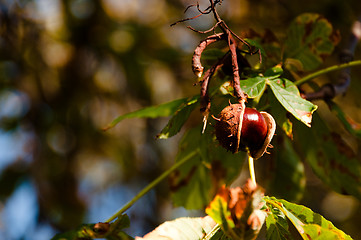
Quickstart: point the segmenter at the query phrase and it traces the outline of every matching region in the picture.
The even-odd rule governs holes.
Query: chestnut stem
[[[250,176],[252,181],[255,185],[256,186],[257,186],[255,174],[254,165],[254,161],[253,156],[252,158],[249,154],[248,159],[249,166]]]

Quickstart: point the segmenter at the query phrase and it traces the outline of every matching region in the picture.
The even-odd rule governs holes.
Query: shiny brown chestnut
[[[254,158],[258,158],[262,156],[266,150],[274,134],[276,125],[272,116],[265,112],[260,112],[255,109],[250,108],[246,108],[244,104],[231,104],[223,109],[216,120],[215,129],[215,133],[220,145],[233,153],[240,151],[238,150],[246,151]]]

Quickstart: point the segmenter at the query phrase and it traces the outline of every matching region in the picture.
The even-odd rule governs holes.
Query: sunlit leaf
[[[201,134],[202,129],[198,127],[189,130],[184,136],[180,143],[179,151],[176,157],[176,161],[180,161],[191,153],[196,152],[195,156],[184,164],[170,176],[169,181],[174,205],[178,206],[182,206],[188,209],[202,209],[209,203],[219,186],[224,183],[228,184],[239,174],[244,158],[244,154],[233,154],[220,147],[211,133],[212,130],[207,129],[205,133]]]
[[[340,40],[339,33],[333,30],[331,23],[326,19],[318,14],[310,13],[306,13],[297,17],[290,25],[287,34],[287,38],[285,43],[284,58],[292,58],[300,60],[305,70],[308,71],[316,69],[333,50]]]
[[[340,135],[330,129],[320,117],[316,114],[314,118],[313,127],[311,128],[306,128],[299,124],[295,125],[296,129],[294,139],[301,151],[302,156],[310,165],[312,169],[323,182],[331,188],[342,194],[350,194],[361,200],[361,165],[359,160],[354,152],[347,144]]]
[[[329,239],[345,239],[350,240],[351,237],[335,227],[332,223],[320,215],[314,212],[310,209],[304,206],[291,203],[287,201],[274,198],[264,197],[265,200],[268,206],[271,210],[271,213],[268,217],[271,224],[270,227],[275,228],[275,223],[278,227],[277,230],[279,230],[278,233],[284,232],[283,229],[289,230],[289,225],[288,228],[284,220],[283,215],[290,221],[297,231],[299,235],[306,239],[315,239],[316,236],[318,240],[319,239],[328,239],[328,237],[332,237]],[[276,208],[282,212],[281,214],[273,208]],[[268,238],[271,239],[278,239],[276,238]]]
[[[272,214],[269,214],[266,220],[267,233],[266,234],[267,239],[271,240],[292,239],[292,236],[289,230],[289,228],[287,220],[284,214],[277,208],[270,208],[270,213]]]
[[[267,82],[270,86],[274,94],[278,100],[283,106],[286,110],[290,112],[294,117],[310,127],[311,126],[312,116],[313,112],[317,109],[317,106],[310,102],[300,97],[299,92],[296,86],[290,81],[286,79],[274,79]]]
[[[304,236],[308,238],[306,239],[319,240],[335,240],[348,239],[352,239],[348,236],[346,236],[338,231],[337,230],[329,229],[322,228],[321,226],[314,224],[308,224],[303,227],[303,228],[305,232]]]
[[[271,68],[266,70],[264,74],[265,77],[270,78],[276,78],[282,75],[283,74],[283,70],[281,65],[277,65]]]
[[[134,118],[152,118],[165,117],[170,116],[182,110],[188,106],[190,106],[197,102],[198,96],[194,96],[196,97],[179,99],[169,102],[155,106],[148,107],[132,112],[122,115],[116,118],[106,127],[102,130],[107,130],[114,127],[116,125],[120,122],[125,119]]]
[[[268,94],[267,99],[267,100],[269,104],[269,110],[268,110],[271,114],[273,116],[277,116],[275,119],[276,122],[290,139],[293,139],[293,124],[291,120],[292,115],[283,107],[276,97],[272,94]]]
[[[266,78],[261,76],[256,76],[256,77],[245,79],[247,80],[243,80],[240,82],[241,88],[247,95],[250,98],[255,98],[261,95],[264,91],[266,87]]]
[[[163,223],[159,226],[153,231],[147,234],[143,238],[137,237],[136,239],[152,240],[159,239],[170,239],[174,240],[189,239],[202,239],[216,227],[216,224],[209,216],[201,218],[190,218],[186,217],[178,218],[172,221],[168,221]]]
[[[229,202],[228,196],[224,196],[217,194],[210,204],[206,209],[206,213],[214,219],[218,224],[222,225],[223,228],[226,232],[229,231],[235,227],[235,224],[232,218],[231,212],[228,208],[228,200]]]

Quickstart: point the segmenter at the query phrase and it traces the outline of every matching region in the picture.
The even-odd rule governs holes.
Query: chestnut
[[[242,129],[241,130],[240,149],[245,150],[246,150],[247,146],[250,150],[253,149],[258,149],[262,146],[267,134],[268,129],[267,124],[265,119],[260,112],[255,109],[249,108],[245,108],[245,111],[243,117]]]
[[[266,150],[274,134],[276,125],[272,116],[265,112],[260,112],[255,109],[250,108],[246,108],[244,104],[231,104],[223,109],[216,120],[215,131],[216,137],[221,146],[234,153],[238,152],[240,150],[248,152],[251,157],[258,158],[262,156]]]

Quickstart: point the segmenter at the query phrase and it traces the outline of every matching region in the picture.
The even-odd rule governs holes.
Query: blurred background
[[[73,229],[83,223],[93,223],[106,220],[152,180],[173,164],[182,132],[169,140],[154,140],[156,136],[166,124],[168,119],[139,119],[125,120],[106,133],[101,130],[117,116],[145,107],[197,94],[200,88],[192,86],[196,79],[191,70],[191,57],[195,47],[203,36],[186,29],[187,24],[199,30],[206,30],[214,24],[213,16],[203,16],[195,20],[169,27],[171,23],[197,14],[195,7],[183,13],[187,6],[195,4],[194,0],[0,0],[0,239],[14,239],[35,240],[49,239],[57,233]],[[340,1],[336,0],[308,0],[298,1],[276,0],[224,0],[218,9],[221,16],[236,33],[252,28],[262,32],[266,28],[271,29],[281,39],[286,36],[285,29],[293,18],[304,12],[315,12],[323,14],[341,32],[342,40],[335,53],[328,62],[337,63],[337,53],[347,41],[351,26],[361,13],[361,5],[359,0]],[[311,173],[306,164],[307,184],[305,195],[301,202],[327,218],[355,239],[361,239],[358,235],[361,212],[360,203],[352,197],[338,195],[327,188]],[[127,212],[132,223],[127,231],[131,236],[144,235],[162,222],[182,216],[197,216],[203,213],[173,207],[169,197],[168,184],[164,182],[140,200]],[[361,69],[354,69],[352,85],[347,95],[335,100],[345,103],[345,111],[357,122],[361,123],[360,96]],[[186,124],[193,125],[201,121],[200,115],[195,114]],[[358,44],[354,58],[361,59],[361,48]],[[203,0],[199,2],[202,9],[208,6],[209,1]]]

